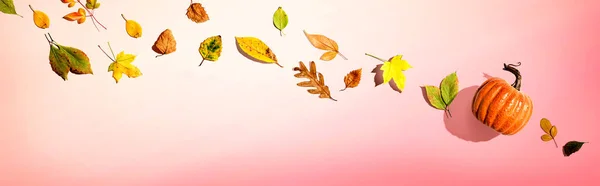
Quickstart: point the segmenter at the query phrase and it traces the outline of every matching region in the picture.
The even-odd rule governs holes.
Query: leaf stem
[[[372,57],[382,62],[387,62],[387,61],[373,55],[366,53],[364,54],[371,57]],[[341,53],[340,56],[342,56]]]
[[[110,50],[112,55],[115,60],[116,58],[113,51],[111,46],[110,43],[111,42],[107,42],[109,49]]]
[[[275,62],[275,64],[282,68],[285,68],[277,62]]]
[[[161,55],[156,55],[155,58],[157,58],[163,56],[165,54],[159,54]]]
[[[200,67],[202,65],[205,60],[204,57],[199,65]]]
[[[107,30],[107,28],[97,20],[92,11],[89,10],[81,1],[82,0],[77,0],[77,1],[88,13],[89,14],[90,14],[93,20],[94,21],[96,22],[102,27],[106,30]]]
[[[333,100],[334,101],[339,101],[331,97],[329,99]]]
[[[127,20],[122,13],[121,16],[126,22]]]
[[[34,12],[36,11],[32,8],[32,6],[31,5],[28,5],[30,9]]]
[[[338,55],[344,59],[344,60],[348,60],[345,56],[338,51],[336,51]]]
[[[452,115],[448,107],[446,107],[445,112],[446,112],[448,117],[451,118],[452,118]]]
[[[344,91],[349,87],[346,87],[342,89],[339,91]]]
[[[108,53],[103,50],[99,44],[98,47],[111,61],[116,61],[112,58],[110,57],[112,56],[108,55]]]
[[[552,136],[553,141],[555,144],[556,148],[558,148],[557,142],[556,141],[554,137]]]

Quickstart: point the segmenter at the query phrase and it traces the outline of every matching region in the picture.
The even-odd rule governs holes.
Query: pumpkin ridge
[[[511,119],[509,120],[511,127],[502,134],[509,135],[513,134],[517,127],[518,128],[519,123],[516,123],[520,120],[520,116],[525,113],[523,113],[523,110],[526,104],[523,99],[523,94],[520,94],[518,98],[517,99],[518,103],[517,107],[510,117]]]
[[[510,98],[510,102],[502,109],[500,115],[501,113],[503,117],[501,119],[497,121],[499,125],[497,131],[503,133],[507,132],[512,126],[508,122],[511,113],[514,113],[518,105],[518,96],[522,93],[518,92],[517,92]]]
[[[501,129],[503,123],[499,123],[498,120],[504,118],[502,117],[504,116],[500,115],[502,110],[509,104],[505,104],[511,100],[515,93],[516,92],[512,90],[512,87],[507,87],[503,86],[503,88],[495,98],[495,99],[491,102],[497,104],[492,107],[493,108],[488,109],[488,113],[486,119],[490,124],[491,127],[497,130]]]
[[[478,114],[478,118],[485,124],[489,126],[490,126],[490,123],[486,123],[485,121],[487,117],[487,113],[489,108],[492,103],[491,102],[497,95],[499,92],[503,87],[502,85],[507,83],[503,82],[502,82],[494,85],[487,94],[485,94],[483,99],[479,108]]]
[[[495,96],[490,99],[490,103],[487,110],[486,109],[486,114],[484,118],[483,122],[488,124],[491,127],[493,127],[495,118],[497,114],[497,112],[493,112],[500,106],[501,102],[505,99],[504,96],[508,93],[510,93],[505,87],[502,83],[499,89]]]
[[[521,125],[519,125],[517,129],[516,129],[510,134],[512,135],[523,129],[527,124],[529,121],[529,120],[531,117],[533,109],[533,105],[532,101],[529,96],[525,95],[523,95],[523,97],[526,101],[527,99],[528,104],[525,104],[526,108],[527,106],[527,110],[526,114],[522,120]]]
[[[498,83],[496,80],[492,79],[485,85],[487,86],[481,86],[480,89],[476,93],[473,105],[473,114],[477,117],[478,117],[478,113],[481,108],[481,105],[483,101],[487,95],[490,90]]]
[[[478,102],[479,95],[481,91],[481,89],[485,87],[491,82],[493,78],[491,78],[487,80],[478,87],[472,100],[472,111],[475,115],[480,103],[481,102]]]

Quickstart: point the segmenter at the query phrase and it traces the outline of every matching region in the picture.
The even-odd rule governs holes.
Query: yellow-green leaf
[[[142,29],[141,25],[137,22],[133,20],[129,20],[125,18],[123,14],[121,14],[122,17],[125,21],[125,29],[128,35],[133,38],[138,38],[142,36]]]
[[[276,56],[273,52],[264,42],[257,38],[253,37],[235,37],[237,45],[241,50],[244,53],[250,57],[261,62],[270,63],[274,63],[283,68],[278,62]]]
[[[202,42],[198,50],[203,59],[199,66],[203,65],[202,64],[205,60],[214,62],[217,61],[221,54],[222,48],[222,39],[220,35],[216,35],[218,36],[213,36],[209,37]]]
[[[273,16],[273,23],[276,28],[280,31],[280,35],[282,36],[284,35],[283,30],[287,26],[288,22],[288,16],[284,10],[283,11],[282,7],[278,7]]]
[[[56,44],[66,55],[68,63],[70,68],[70,72],[76,74],[93,74],[89,58],[88,57],[84,52],[76,48]]]
[[[100,3],[97,3],[97,0],[86,0],[86,8],[93,10],[94,9],[98,9],[100,5]]]
[[[49,59],[50,65],[53,71],[65,81],[68,80],[68,74],[70,70],[66,56],[63,51],[58,48],[58,47],[54,45],[50,45],[50,50]]]
[[[13,0],[0,0],[0,12],[2,12],[6,14],[10,14],[15,15],[22,17],[24,16],[19,15],[16,11]]]
[[[544,134],[541,136],[541,140],[545,142],[550,141],[553,139],[550,135],[546,134]]]
[[[553,126],[550,121],[546,118],[542,118],[540,121],[540,126],[543,131],[548,134],[550,134],[550,130]]]
[[[437,109],[442,110],[446,110],[446,105],[443,101],[441,95],[440,89],[439,88],[435,86],[427,85],[428,86],[424,86],[426,93],[427,98],[431,106],[432,106]]]
[[[458,93],[459,89],[458,82],[459,84],[456,72],[454,72],[444,78],[441,83],[440,86],[441,95],[445,105],[450,105]]]

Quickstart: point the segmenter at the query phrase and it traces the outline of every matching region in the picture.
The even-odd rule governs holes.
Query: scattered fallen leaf
[[[574,153],[579,151],[583,145],[584,144],[588,142],[570,141],[563,146],[563,154],[566,158]]]
[[[45,37],[50,45],[50,50],[49,59],[52,70],[64,80],[66,81],[67,79],[68,72],[81,75],[84,74],[93,74],[91,67],[90,61],[87,55],[82,51],[76,48],[60,45],[53,40],[49,34]]]
[[[190,5],[187,10],[187,12],[186,14],[188,18],[196,23],[201,23],[205,22],[209,20],[209,17],[201,3],[193,3],[193,0],[190,3]]]
[[[86,5],[85,3],[86,8],[87,8],[91,10],[98,9],[100,5],[100,3],[97,3],[97,0],[86,0]]]
[[[68,4],[68,6],[69,8],[74,6],[76,4],[76,0],[61,0],[61,2],[65,3],[63,4]]]
[[[403,55],[397,55],[393,57],[388,60],[387,61],[377,57],[370,54],[364,54],[366,55],[374,58],[379,60],[380,61],[384,62],[380,69],[381,70],[383,71],[383,83],[389,83],[393,79],[397,87],[402,92],[405,86],[405,82],[406,78],[403,72],[413,67],[406,61],[407,60],[402,59]]]
[[[154,51],[160,55],[155,56],[158,57],[164,55],[169,54],[176,51],[176,41],[170,29],[165,29],[159,36],[152,47],[153,51]]]
[[[358,69],[357,69],[350,72],[344,77],[345,88],[340,90],[341,91],[343,91],[347,89],[348,88],[353,88],[358,86],[360,82],[362,74],[362,68]]]
[[[136,78],[142,75],[142,74],[139,68],[131,64],[135,60],[136,56],[132,54],[127,54],[122,50],[115,58],[112,48],[108,42],[108,44],[111,54],[110,56],[99,44],[98,46],[103,53],[112,61],[108,68],[108,72],[113,72],[112,76],[116,83],[119,83],[119,81],[124,73],[126,75],[130,78]]]
[[[545,142],[552,140],[554,141],[556,147],[558,148],[555,138],[557,134],[557,130],[556,126],[552,125],[550,121],[546,118],[542,118],[540,121],[540,126],[542,130],[546,133],[541,136],[541,140]]]
[[[326,61],[330,61],[334,59],[337,55],[341,56],[343,59],[347,60],[347,58],[339,52],[339,48],[337,43],[333,40],[323,35],[317,34],[310,34],[308,33],[304,30],[303,32],[311,44],[316,48],[327,51],[320,58],[321,60]]]
[[[85,9],[81,8],[79,8],[77,12],[72,12],[62,17],[66,20],[71,21],[77,21],[78,24],[81,24],[85,22],[86,18],[86,13]]]
[[[35,25],[39,28],[44,29],[49,28],[50,22],[49,17],[43,12],[38,10],[34,10],[30,4],[29,7],[33,12],[33,20]]]
[[[125,18],[123,14],[121,14],[122,17],[125,21],[125,29],[128,35],[133,38],[138,38],[142,36],[142,28],[140,24],[133,20],[129,20]]]
[[[302,82],[298,83],[297,82],[297,86],[304,87],[311,87],[315,88],[306,90],[311,94],[319,94],[319,98],[328,98],[334,101],[338,101],[336,99],[332,98],[330,92],[329,88],[325,84],[324,76],[319,72],[317,72],[315,62],[313,61],[310,62],[310,70],[306,67],[302,61],[299,62],[299,67],[294,67],[293,70],[296,71],[300,71],[294,75],[297,78],[306,78],[310,80]]]
[[[19,15],[16,11],[13,0],[0,0],[0,11],[6,14],[10,14],[15,15],[22,17],[24,16]]]
[[[440,110],[444,110],[449,117],[452,117],[451,113],[448,106],[450,105],[458,93],[459,86],[458,85],[458,79],[456,71],[445,77],[441,82],[439,89],[437,86],[429,85],[424,86],[426,92],[427,98],[431,106],[435,108]]]
[[[288,22],[288,16],[284,10],[283,11],[282,7],[278,7],[273,16],[273,23],[276,28],[280,31],[280,36],[282,36],[284,35],[283,30],[287,26]]]
[[[283,66],[278,63],[276,56],[273,52],[264,42],[257,38],[253,37],[235,37],[238,46],[244,53],[253,58],[259,61],[267,63],[274,63],[283,68]]]
[[[202,42],[198,50],[203,59],[202,60],[199,66],[203,65],[202,64],[205,60],[214,62],[217,61],[221,54],[222,48],[222,39],[220,35],[216,35],[218,36],[213,36],[209,37]]]

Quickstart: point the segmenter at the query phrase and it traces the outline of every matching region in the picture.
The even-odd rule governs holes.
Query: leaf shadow
[[[455,98],[448,107],[453,117],[448,117],[444,112],[442,115],[447,131],[451,134],[466,141],[475,142],[482,142],[489,141],[500,135],[497,131],[485,125],[476,118],[472,112],[472,100],[479,86],[472,86],[460,90]],[[424,98],[429,104],[424,88],[422,87]]]
[[[371,73],[375,73],[374,79],[375,87],[379,86],[379,85],[383,84],[383,71],[381,70],[380,69],[383,64],[378,64],[371,72]],[[393,90],[399,93],[402,93],[402,91],[398,89],[397,85],[396,84],[393,79],[391,81],[390,79],[389,85]]]
[[[241,49],[237,40],[236,41],[236,47],[239,53],[243,55],[245,57],[255,62],[263,64],[269,64],[271,63],[264,62],[257,59],[251,56],[246,53]]]

